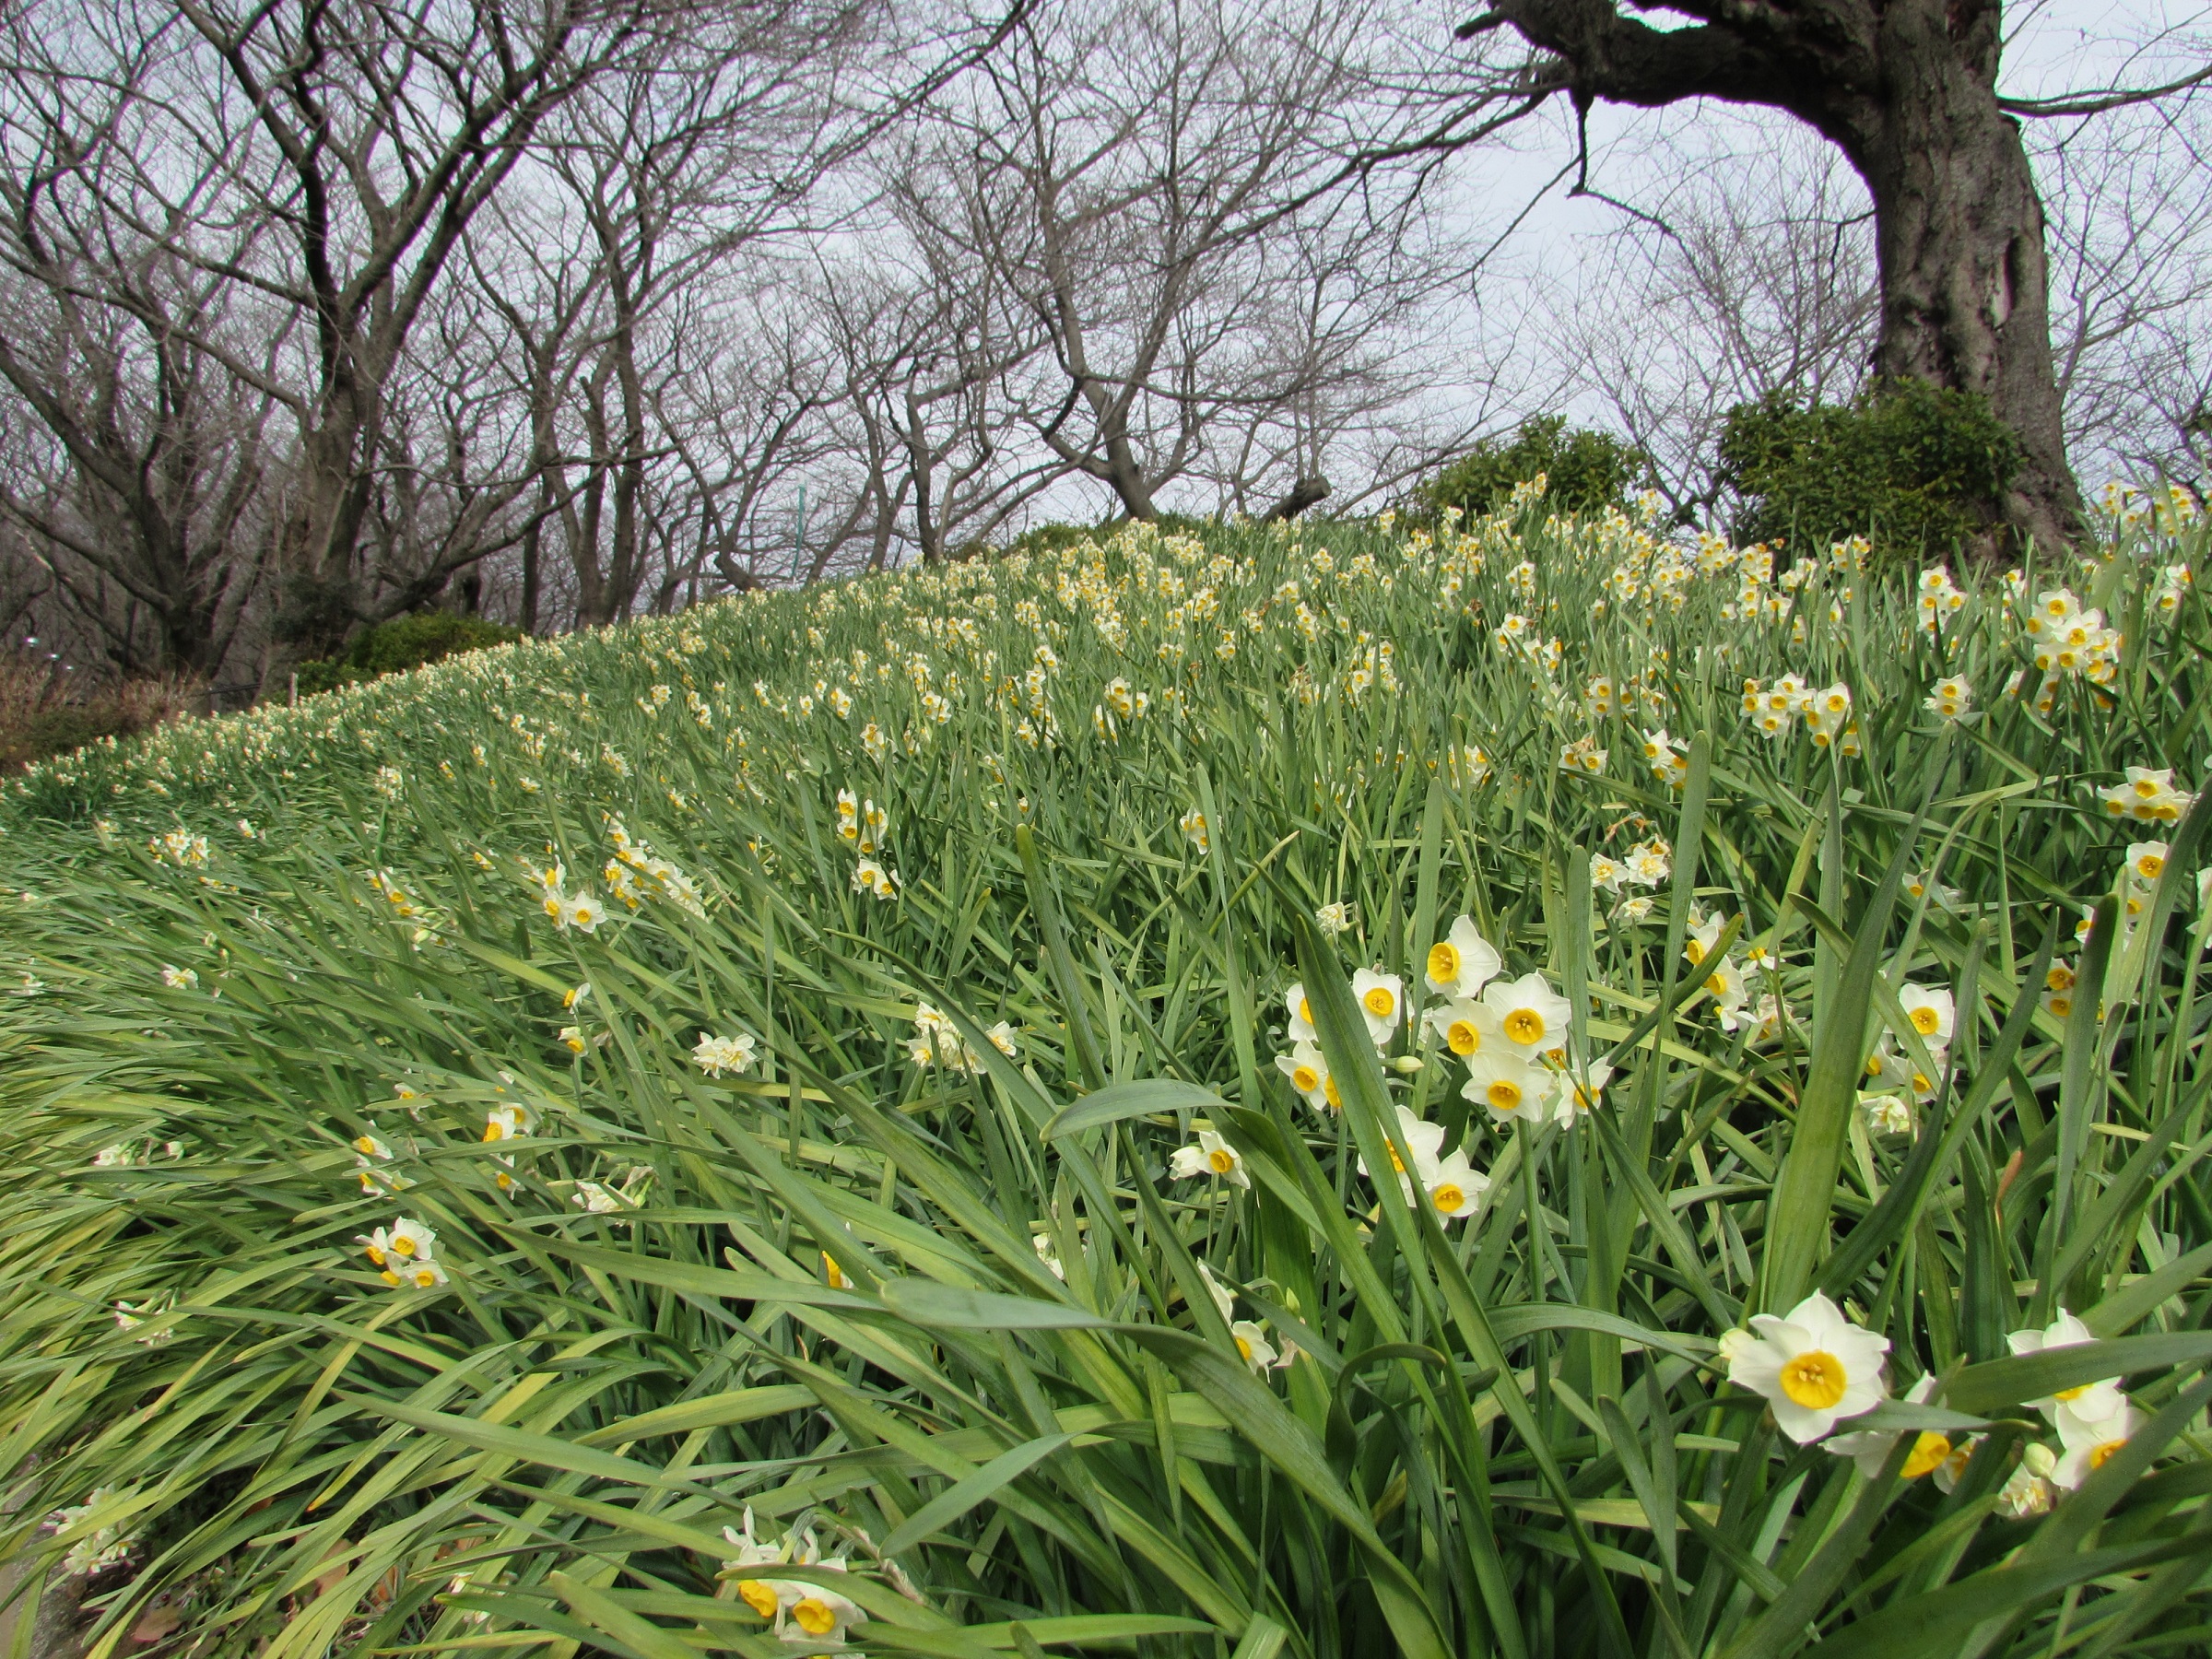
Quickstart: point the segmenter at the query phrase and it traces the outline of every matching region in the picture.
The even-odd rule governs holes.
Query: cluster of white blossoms
[[[1866,1084],[1859,1099],[1871,1129],[1877,1134],[1909,1134],[1913,1128],[1912,1104],[1934,1100],[1937,1083],[1913,1053],[1900,1053],[1895,1034],[1885,1030],[1863,1065]],[[1898,1001],[1935,1073],[1941,1074],[1955,1030],[1956,1012],[1953,994],[1947,989],[1907,982],[1898,987]]]
[[[1417,1203],[1417,1192],[1446,1224],[1474,1211],[1492,1182],[1488,1175],[1473,1168],[1464,1142],[1447,1156],[1441,1151],[1446,1128],[1421,1119],[1408,1107],[1396,1108],[1398,1135],[1411,1155],[1413,1162],[1409,1169],[1394,1141],[1387,1149],[1406,1203]],[[1372,1176],[1363,1158],[1358,1160],[1359,1174],[1371,1180]]]
[[[1953,618],[1966,606],[1967,595],[1954,585],[1947,566],[1939,564],[1921,573],[1917,584],[1917,606],[1920,628],[1931,634],[1940,634]]]
[[[1972,688],[1965,675],[1953,675],[1938,679],[1930,696],[1924,700],[1924,707],[1946,723],[1955,723],[1968,716],[1972,705]]]
[[[2001,1495],[2000,1504],[2018,1516],[2043,1512],[2053,1502],[2053,1489],[2076,1490],[2142,1427],[2143,1415],[2130,1404],[2114,1376],[2072,1386],[2028,1403],[2043,1415],[2056,1433],[2061,1446],[2054,1456],[2046,1446],[2030,1446],[2029,1453],[2042,1453],[2041,1458],[2025,1458]],[[2011,1333],[2006,1340],[2015,1356],[2044,1352],[2095,1341],[2094,1335],[2080,1319],[2062,1308],[2051,1326]]]
[[[860,853],[849,885],[853,892],[870,895],[880,902],[895,899],[899,894],[900,877],[875,856],[882,848],[888,832],[888,814],[871,799],[863,801],[852,790],[841,788],[836,798],[838,837]]]
[[[1147,692],[1133,688],[1126,678],[1117,677],[1104,688],[1100,702],[1094,706],[1094,730],[1105,741],[1117,741],[1124,727],[1148,713],[1151,700]]]
[[[371,1195],[394,1195],[414,1185],[414,1182],[394,1169],[395,1155],[391,1146],[375,1133],[375,1125],[371,1124],[370,1130],[355,1137],[350,1144],[355,1155],[356,1174],[363,1193]]]
[[[1665,882],[1671,875],[1671,847],[1665,840],[1654,835],[1631,846],[1618,858],[1601,853],[1591,856],[1590,877],[1592,887],[1618,896],[1629,887],[1654,888]]]
[[[76,1536],[62,1559],[63,1571],[72,1576],[88,1577],[126,1559],[136,1539],[124,1535],[119,1523],[108,1523]],[[91,1515],[120,1496],[120,1488],[102,1486],[92,1490],[82,1504],[61,1507],[46,1515],[44,1523],[58,1534],[75,1531]]]
[[[840,838],[862,855],[871,855],[881,850],[888,829],[888,814],[871,799],[863,800],[850,788],[841,788],[836,795],[837,832]]]
[[[1755,1315],[1748,1330],[1732,1330],[1722,1336],[1719,1355],[1727,1365],[1729,1381],[1765,1396],[1783,1432],[1801,1445],[1823,1441],[1829,1453],[1853,1457],[1869,1477],[1880,1471],[1902,1433],[1913,1433],[1913,1443],[1899,1471],[1906,1481],[1931,1476],[1948,1493],[1983,1438],[1975,1434],[1957,1442],[1937,1430],[1865,1430],[1835,1435],[1837,1424],[1868,1414],[1888,1395],[1884,1378],[1888,1340],[1851,1322],[1825,1294],[1815,1292],[1783,1316]],[[2079,1383],[2030,1403],[2055,1430],[2060,1446],[2027,1444],[1996,1499],[2000,1512],[2018,1519],[2048,1512],[2060,1491],[2077,1489],[2140,1429],[2144,1418],[2119,1389],[2117,1377]],[[2062,1310],[2053,1325],[2012,1333],[2007,1339],[2014,1355],[2030,1355],[2094,1341],[2084,1322]],[[1903,1396],[1908,1403],[1924,1404],[1934,1396],[1936,1377],[1923,1376]]]
[[[380,1226],[370,1235],[357,1235],[357,1240],[388,1287],[431,1288],[447,1283],[450,1277],[444,1266],[435,1259],[436,1233],[420,1220],[401,1217],[387,1227]]]
[[[2116,678],[2124,638],[2120,631],[2107,626],[2101,609],[2085,608],[2072,590],[2062,587],[2043,591],[2025,611],[2020,625],[2032,645],[2032,661],[2042,677],[2033,700],[2037,711],[2047,713],[2053,708],[2060,685],[2070,677],[2098,686],[2110,686]],[[2025,684],[2025,671],[2015,675],[2006,688],[2009,695],[2018,695]]]
[[[1711,999],[1723,1031],[1732,1034],[1749,1027],[1755,1042],[1771,1041],[1779,1035],[1788,1012],[1774,986],[1773,975],[1780,964],[1763,947],[1752,946],[1739,957],[1733,949],[1715,954],[1728,918],[1721,915],[1702,915],[1691,912],[1684,945],[1684,959],[1702,975],[1701,988]]]
[[[1178,821],[1178,830],[1190,841],[1195,851],[1202,854],[1210,851],[1209,826],[1206,816],[1200,808],[1193,806]]]
[[[935,1065],[973,1075],[983,1070],[982,1058],[962,1037],[956,1024],[946,1015],[925,1002],[918,1004],[914,1018],[915,1034],[902,1041],[912,1064],[924,1069]],[[1011,1025],[1003,1019],[982,1032],[992,1046],[1009,1058],[1017,1056],[1018,1047]]]
[[[1256,1375],[1272,1369],[1286,1370],[1294,1362],[1299,1349],[1286,1339],[1279,1350],[1268,1337],[1261,1321],[1234,1319],[1234,1292],[1220,1283],[1206,1262],[1196,1264],[1210,1298],[1222,1320],[1227,1324],[1241,1358]]]
[[[1468,1068],[1462,1097],[1484,1107],[1500,1128],[1512,1120],[1571,1124],[1579,1113],[1594,1108],[1611,1071],[1605,1065],[1571,1069],[1567,1047],[1572,1006],[1536,971],[1508,982],[1500,976],[1501,956],[1478,932],[1472,919],[1462,915],[1429,951],[1424,962],[1424,982],[1441,1001],[1425,1013],[1424,1024]]]
[[[492,1106],[487,1112],[486,1125],[481,1139],[484,1144],[496,1144],[530,1135],[536,1127],[536,1116],[527,1106],[512,1102]],[[498,1186],[503,1190],[512,1188],[514,1161],[512,1156],[495,1155],[493,1161],[500,1166],[496,1177]]]
[[[1795,675],[1785,675],[1768,685],[1756,678],[1747,678],[1741,696],[1741,706],[1760,735],[1778,742],[1787,737],[1801,721],[1815,747],[1834,748],[1848,759],[1860,754],[1859,728],[1853,714],[1853,700],[1849,686],[1840,681],[1823,688],[1810,686]]]
[[[699,890],[690,878],[674,864],[653,853],[646,841],[631,837],[619,820],[609,820],[608,832],[616,851],[602,871],[614,895],[634,912],[652,896],[663,897],[694,917],[703,917],[705,912]]]
[[[725,1038],[701,1030],[692,1054],[692,1060],[708,1077],[719,1079],[726,1073],[742,1075],[757,1062],[757,1041],[750,1033],[743,1032]]]
[[[811,1581],[775,1577],[761,1569],[794,1565],[837,1574],[850,1571],[845,1554],[825,1557],[810,1527],[788,1533],[779,1544],[755,1537],[755,1517],[749,1505],[744,1513],[744,1530],[724,1527],[724,1538],[736,1553],[724,1563],[720,1580],[734,1586],[735,1595],[762,1618],[772,1622],[774,1633],[781,1639],[801,1642],[842,1643],[851,1626],[866,1622],[868,1616],[856,1603],[833,1590]]]
[[[2125,769],[2124,782],[2096,791],[2105,815],[2142,822],[2177,823],[2196,797],[2173,786],[2172,769],[2152,769],[2132,766]]]
[[[588,890],[569,892],[566,867],[559,862],[541,867],[525,858],[523,862],[532,882],[538,889],[543,912],[562,932],[571,928],[588,935],[594,931],[608,914],[604,904]]]
[[[1562,770],[1594,776],[1604,772],[1609,755],[1609,749],[1597,747],[1594,735],[1586,735],[1572,740],[1562,747],[1559,763]]]
[[[154,837],[148,841],[148,851],[156,862],[172,864],[180,867],[205,867],[211,854],[207,836],[179,828]]]

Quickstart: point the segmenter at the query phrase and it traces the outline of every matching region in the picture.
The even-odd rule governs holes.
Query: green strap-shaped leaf
[[[1782,1312],[1797,1303],[1829,1249],[1833,1195],[1856,1098],[1884,937],[1918,832],[1918,818],[1904,834],[1859,929],[1815,1041],[1805,1088],[1770,1205],[1759,1302],[1768,1312]]]
[[[1042,1128],[1041,1138],[1048,1141],[1130,1118],[1184,1111],[1221,1113],[1229,1107],[1211,1088],[1171,1079],[1146,1079],[1108,1086],[1060,1112]]]
[[[1945,1402],[1958,1410],[1984,1415],[2098,1380],[2176,1366],[2212,1361],[2212,1332],[2185,1332],[2120,1338],[2063,1347],[1967,1367],[1957,1374],[1944,1392]]]
[[[924,1540],[987,1500],[1002,1488],[1077,1437],[1071,1431],[1036,1439],[1006,1452],[972,1474],[954,1483],[898,1525],[885,1539],[881,1547],[887,1557],[897,1556]]]

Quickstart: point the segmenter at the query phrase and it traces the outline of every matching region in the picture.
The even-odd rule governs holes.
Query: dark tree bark
[[[1879,377],[1911,376],[1984,396],[2018,438],[2024,464],[2006,500],[1988,503],[1992,518],[2049,547],[2078,536],[2082,501],[2065,454],[2062,406],[2050,348],[2044,215],[2018,129],[1995,89],[2001,42],[2001,0],[1670,0],[1667,9],[1700,19],[1692,27],[1655,30],[1604,0],[1496,0],[1492,9],[1462,29],[1463,36],[1506,25],[1558,62],[1558,76],[1581,110],[1597,100],[1652,108],[1700,97],[1779,108],[1813,126],[1840,148],[1865,182],[1874,204],[1882,314],[1872,368]]]

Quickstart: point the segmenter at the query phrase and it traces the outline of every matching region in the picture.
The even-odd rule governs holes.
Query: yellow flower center
[[[1311,1025],[1312,1020],[1310,1002],[1307,998],[1300,996],[1297,1010],[1299,1020]]]
[[[2063,1018],[2070,1016],[2072,1004],[2069,996],[2054,994],[2049,1000],[2049,1011],[2055,1017]]]
[[[2085,1384],[2055,1392],[2054,1398],[2062,1402],[2070,1402],[2085,1395],[2094,1384]]]
[[[403,1257],[411,1257],[416,1253],[417,1242],[412,1237],[404,1234],[395,1237],[392,1240],[390,1248],[393,1253]]]
[[[1480,1045],[1480,1032],[1473,1022],[1465,1019],[1458,1019],[1450,1023],[1446,1029],[1447,1044],[1455,1054],[1465,1057],[1478,1052]]]
[[[1492,1109],[1501,1114],[1512,1112],[1519,1107],[1524,1098],[1524,1091],[1518,1084],[1507,1078],[1499,1078],[1492,1081],[1487,1088],[1486,1097]]]
[[[390,1268],[386,1266],[379,1277],[389,1286],[398,1287],[403,1282],[399,1276]]]
[[[1430,979],[1440,983],[1454,983],[1460,972],[1461,957],[1457,947],[1446,941],[1431,947],[1427,958],[1427,972]]]
[[[2151,779],[2139,779],[2132,785],[2135,792],[2140,798],[2148,799],[2155,797],[2159,793],[2159,785]]]
[[[1332,1076],[1323,1080],[1323,1090],[1326,1102],[1332,1110],[1342,1111],[1342,1101],[1338,1088]]]
[[[1924,1037],[1933,1035],[1940,1029],[1940,1016],[1936,1008],[1924,1005],[1912,1009],[1909,1018],[1917,1031]]]
[[[1431,1194],[1433,1204],[1439,1211],[1447,1214],[1455,1214],[1465,1206],[1465,1193],[1458,1184],[1447,1182],[1435,1188]]]
[[[2125,1444],[2124,1440],[2114,1440],[2100,1443],[2090,1449],[2086,1458],[2091,1470],[2099,1469]]]
[[[365,1252],[373,1265],[383,1266],[386,1259],[384,1250],[373,1242],[365,1246]]]
[[[1828,1409],[1841,1401],[1848,1383],[1844,1365],[1836,1356],[1821,1350],[1806,1350],[1791,1359],[1781,1368],[1780,1382],[1783,1392],[1793,1403],[1812,1409]]]
[[[418,1288],[430,1288],[438,1282],[435,1272],[426,1265],[418,1267],[414,1275],[414,1282]]]
[[[1686,958],[1692,966],[1700,964],[1706,953],[1707,947],[1703,942],[1694,937],[1688,941],[1685,949]]]
[[[375,1151],[375,1143],[371,1137],[364,1135],[356,1139],[352,1144],[357,1152],[363,1156],[372,1156]]]
[[[1363,999],[1363,1005],[1369,1013],[1378,1018],[1388,1018],[1395,1010],[1394,996],[1386,986],[1374,986],[1368,991]]]
[[[1208,1164],[1216,1174],[1224,1175],[1231,1173],[1235,1166],[1235,1157],[1225,1148],[1216,1148],[1208,1154]]]
[[[1294,1087],[1301,1093],[1310,1093],[1321,1087],[1321,1076],[1311,1066],[1302,1065],[1294,1068],[1290,1075]]]
[[[759,1580],[744,1580],[737,1584],[737,1594],[759,1617],[766,1619],[774,1618],[778,1607],[778,1597],[774,1590],[767,1583]]]
[[[1949,1456],[1952,1444],[1946,1436],[1930,1431],[1923,1431],[1918,1436],[1901,1471],[1902,1477],[1909,1480],[1925,1476],[1942,1465]]]
[[[2153,854],[2145,854],[2137,863],[2138,873],[2147,880],[2156,880],[2164,869],[2164,861],[2162,857]]]
[[[1248,1339],[1238,1335],[1234,1339],[1241,1359],[1249,1364],[1253,1356],[1252,1347]]]
[[[1532,1047],[1543,1038],[1547,1028],[1541,1014],[1533,1009],[1513,1009],[1502,1022],[1505,1032],[1513,1041]]]
[[[1721,997],[1725,995],[1728,988],[1725,977],[1722,974],[1717,972],[1705,980],[1704,988],[1715,997]]]
[[[793,1608],[794,1620],[809,1635],[819,1637],[829,1634],[837,1624],[835,1614],[826,1603],[810,1595],[799,1601]]]

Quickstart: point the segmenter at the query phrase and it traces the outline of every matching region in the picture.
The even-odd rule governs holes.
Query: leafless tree
[[[1102,484],[1131,517],[1157,517],[1160,492],[1201,468],[1218,418],[1288,409],[1363,371],[1335,349],[1274,355],[1282,321],[1307,307],[1313,265],[1305,213],[1359,174],[1335,141],[1338,109],[1372,92],[1360,45],[1374,14],[1360,6],[1277,7],[1224,0],[1171,6],[1149,0],[1040,13],[940,109],[912,171],[896,182],[897,206],[912,238],[938,260],[992,273],[1011,312],[1006,334],[1034,326],[1047,347],[1002,377],[1002,392],[1034,438],[1073,473]],[[1404,197],[1372,177],[1360,213],[1343,212],[1321,221],[1361,241],[1380,279],[1406,228]],[[1406,298],[1377,279],[1358,296],[1373,314]]]
[[[1880,304],[1874,368],[1882,376],[1909,376],[1983,394],[2019,440],[2025,464],[2005,500],[1991,506],[2017,533],[2057,545],[2076,535],[2081,500],[2066,459],[2062,398],[2053,361],[2045,213],[2020,130],[2021,118],[2074,118],[2150,99],[2183,95],[2212,79],[2212,62],[2198,61],[2164,85],[2103,88],[2050,99],[2006,99],[1997,88],[2004,33],[2001,0],[1811,0],[1792,6],[1740,6],[1730,0],[1671,0],[1665,10],[1691,19],[1689,27],[1656,29],[1622,0],[1496,0],[1460,28],[1463,38],[1503,38],[1539,54],[1528,73],[1568,95],[1580,113],[1596,100],[1650,108],[1702,100],[1767,107],[1790,114],[1837,147],[1862,177],[1873,202]]]

